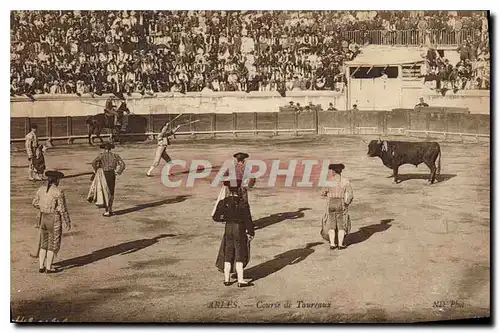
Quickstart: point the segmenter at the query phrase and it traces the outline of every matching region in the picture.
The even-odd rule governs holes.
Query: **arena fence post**
[[[387,124],[388,120],[388,112],[384,111],[382,113],[382,132],[384,136],[386,136],[388,132]]]
[[[30,119],[29,117],[25,117],[25,135],[30,132],[31,128],[30,128],[31,126]]]
[[[278,136],[278,131],[277,131],[279,128],[279,116],[278,112],[276,112],[274,113],[275,117],[274,122],[274,127],[276,131],[274,133],[275,136]]]
[[[460,118],[458,122],[458,131],[459,133],[463,133],[464,132],[464,128],[463,124],[466,123],[467,123],[465,118],[466,118],[470,115],[464,114],[460,114],[459,116]]]
[[[355,115],[354,111],[350,110],[348,115],[349,119],[349,123],[350,127],[349,131],[351,135],[355,134]]]
[[[297,111],[295,112],[294,113],[294,135],[297,136],[298,134],[298,120],[299,112]]]
[[[233,112],[232,115],[232,127],[234,136],[237,137],[237,131],[238,127],[237,129],[238,124],[237,119],[238,116],[236,112]]]
[[[150,113],[149,114],[147,119],[147,123],[148,131],[150,132],[154,132],[154,115]]]
[[[319,133],[319,110],[317,109],[315,109],[314,114],[314,120],[315,132],[317,136]]]
[[[193,133],[196,131],[196,123],[193,123],[194,119],[194,116],[191,112],[190,117],[190,132],[191,132],[190,136],[193,140],[194,139],[196,138],[196,134]]]
[[[409,129],[410,130],[412,129],[411,122],[411,112],[409,111],[404,112],[406,113],[407,121],[407,130],[406,134],[408,137],[409,133]]]
[[[72,117],[70,116],[66,116],[66,130],[68,139],[67,140],[68,144],[72,144],[74,140],[72,138],[73,134],[72,125]]]
[[[217,114],[213,113],[211,115],[211,124],[212,138],[215,138],[216,136],[216,132],[215,134],[216,128],[216,115]]]
[[[254,112],[253,114],[254,122],[253,120],[254,124],[254,135],[258,135],[258,117],[257,112]]]
[[[48,116],[46,118],[45,116],[46,130],[46,134],[47,140],[46,138],[46,143],[48,147],[52,147],[53,146],[52,141],[52,118]]]
[[[473,118],[475,118],[475,120],[476,134],[480,134],[481,133],[480,128],[480,121],[479,116],[477,116]]]

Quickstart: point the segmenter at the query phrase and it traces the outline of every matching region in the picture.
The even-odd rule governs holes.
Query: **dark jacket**
[[[222,272],[224,268],[224,262],[231,262],[231,268],[234,273],[235,267],[234,262],[242,262],[245,268],[250,261],[250,242],[247,235],[254,236],[255,233],[248,203],[240,196],[231,195],[220,201],[213,216],[214,221],[225,222],[225,226],[224,235],[221,242],[216,262],[216,267]]]
[[[218,222],[233,223],[244,224],[245,230],[247,234],[253,236],[255,235],[253,223],[250,212],[249,206],[247,202],[240,197],[231,195],[220,201],[213,216],[214,221]]]

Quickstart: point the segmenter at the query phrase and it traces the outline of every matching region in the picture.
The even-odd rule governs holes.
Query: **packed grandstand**
[[[151,95],[158,92],[235,91],[343,90],[347,82],[345,75],[345,61],[352,60],[369,44],[392,45],[396,47],[426,46],[429,51],[421,56],[424,63],[421,72],[422,82],[458,80],[457,89],[489,89],[489,59],[488,20],[485,12],[471,12],[329,11],[305,12],[277,11],[38,11],[12,11],[11,16],[11,95],[61,94],[98,95],[109,93],[120,95],[136,93]],[[453,47],[459,52],[460,62],[452,63],[438,52],[438,46]]]

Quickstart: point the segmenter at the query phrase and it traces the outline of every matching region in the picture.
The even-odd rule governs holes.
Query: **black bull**
[[[417,166],[422,163],[425,163],[430,170],[430,174],[428,180],[431,184],[435,182],[436,174],[439,175],[441,170],[441,152],[440,145],[436,142],[413,142],[391,141],[372,140],[368,146],[368,156],[373,157],[380,157],[380,158],[385,166],[393,170],[394,182],[398,183],[398,169],[401,165],[410,164]],[[438,160],[437,165],[434,163]]]

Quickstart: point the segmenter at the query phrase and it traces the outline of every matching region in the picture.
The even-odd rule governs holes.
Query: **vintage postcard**
[[[490,318],[491,286],[490,54],[489,11],[248,11],[32,10],[10,12],[11,244],[11,321],[17,323],[408,323]]]

